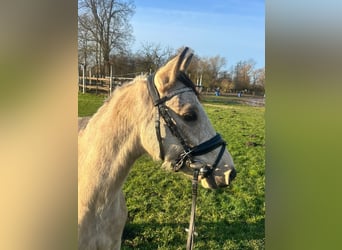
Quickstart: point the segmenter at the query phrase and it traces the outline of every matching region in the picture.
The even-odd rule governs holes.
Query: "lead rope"
[[[190,219],[189,227],[187,231],[188,231],[187,247],[185,248],[188,250],[192,250],[193,248],[194,241],[194,237],[197,233],[195,231],[195,219],[196,205],[197,193],[198,181],[198,177],[200,170],[195,168],[192,181],[192,203]]]

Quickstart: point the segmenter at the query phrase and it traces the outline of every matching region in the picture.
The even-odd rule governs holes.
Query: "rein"
[[[192,203],[190,221],[188,232],[187,246],[186,250],[192,250],[193,248],[194,236],[196,235],[194,226],[197,194],[198,182],[198,178],[199,174],[203,178],[210,176],[217,166],[225,151],[226,143],[218,133],[210,139],[196,146],[192,147],[188,145],[184,137],[171,116],[165,103],[172,98],[185,92],[194,91],[191,87],[186,87],[176,90],[161,98],[154,82],[154,73],[148,77],[147,86],[154,105],[156,108],[155,123],[156,135],[158,140],[160,151],[160,158],[164,161],[165,155],[163,144],[163,139],[161,135],[160,124],[160,117],[162,117],[165,123],[171,132],[179,141],[183,147],[183,151],[179,156],[173,170],[178,171],[184,167],[188,167],[193,170],[192,191]],[[200,161],[194,159],[195,156],[204,155],[214,150],[219,147],[221,147],[214,163],[210,164]],[[179,77],[184,80],[193,84],[189,78],[181,71]]]

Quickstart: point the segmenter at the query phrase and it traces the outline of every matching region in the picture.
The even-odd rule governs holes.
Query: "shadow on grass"
[[[189,225],[186,223],[167,223],[163,224],[159,223],[128,223],[124,229],[122,249],[184,249],[186,244],[187,236],[185,229]],[[195,239],[196,245],[205,247],[208,241],[214,242],[218,247],[228,243],[228,241],[233,241],[239,245],[248,244],[248,241],[256,241],[263,242],[265,237],[264,224],[264,218],[254,223],[247,223],[242,221],[230,223],[226,221],[220,222],[203,222],[197,221],[196,223],[198,235]]]

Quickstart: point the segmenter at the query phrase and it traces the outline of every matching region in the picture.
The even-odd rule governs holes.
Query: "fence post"
[[[113,74],[112,70],[112,66],[113,66],[111,63],[110,74],[110,87],[109,91],[110,89],[109,94],[111,97],[112,89],[112,72]]]
[[[85,92],[85,64],[81,65],[83,66],[82,69],[83,69],[82,76],[83,90],[83,95]]]

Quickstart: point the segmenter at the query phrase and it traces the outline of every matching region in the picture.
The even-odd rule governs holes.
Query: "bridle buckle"
[[[200,171],[199,175],[204,178],[208,177],[211,173],[213,169],[206,165],[207,166],[203,166],[200,170]]]

